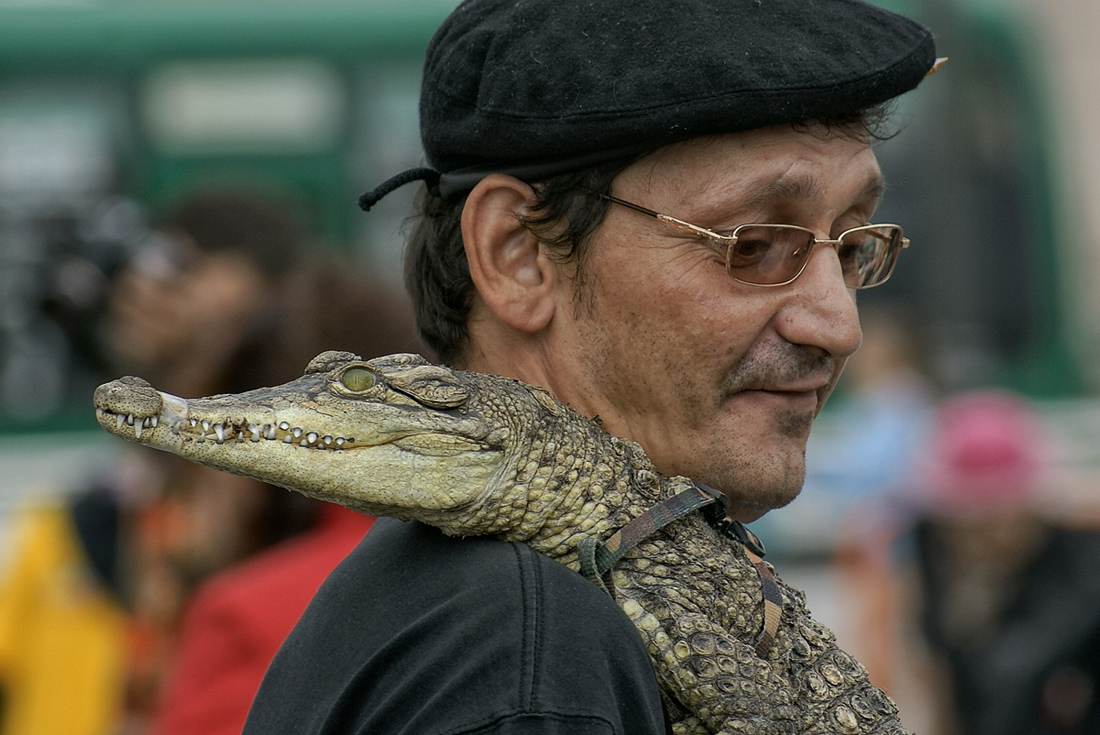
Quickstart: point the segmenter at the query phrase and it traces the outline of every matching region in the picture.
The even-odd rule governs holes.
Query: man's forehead
[[[731,199],[736,199],[740,208],[753,209],[777,202],[814,202],[841,196],[871,209],[877,205],[886,188],[877,160],[869,144],[848,138],[809,138],[788,128],[784,130],[762,130],[716,136],[678,143],[654,152],[623,172],[618,179],[625,183],[632,178],[636,182],[626,186],[660,194],[673,200],[701,198],[728,206]]]

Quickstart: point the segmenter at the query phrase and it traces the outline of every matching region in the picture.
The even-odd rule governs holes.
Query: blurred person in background
[[[899,496],[910,480],[917,458],[924,454],[938,391],[925,364],[928,351],[916,319],[901,306],[877,303],[861,307],[862,344],[847,362],[835,395],[819,419],[807,442],[806,479],[799,500],[782,514],[769,514],[755,525],[775,541],[771,546],[778,551],[820,553],[844,552],[844,546],[871,524],[881,526],[889,515],[898,511]]]
[[[280,198],[239,189],[199,192],[183,200],[160,221],[153,237],[122,272],[112,291],[100,335],[117,373],[140,375],[182,396],[237,390],[258,378],[256,364],[240,361],[241,345],[274,310],[286,283],[301,265],[304,236],[291,207]],[[123,462],[156,462],[161,477],[157,492],[133,509],[121,508],[123,548],[130,547],[127,563],[128,660],[125,675],[124,717],[132,730],[141,732],[155,707],[170,658],[179,611],[191,588],[203,577],[310,527],[312,507],[262,483],[200,470],[171,457],[145,457],[130,448]]]
[[[208,388],[187,396],[242,392],[263,386],[278,385],[300,376],[310,360],[325,349],[344,349],[367,357],[420,349],[407,300],[363,273],[340,256],[312,253],[279,280],[277,292],[265,302],[230,344],[223,345],[223,357],[208,362],[215,371],[206,378]],[[179,481],[168,499],[184,507],[180,514],[191,526],[181,535],[176,562],[186,580],[192,583],[303,530],[308,509],[316,507],[313,500],[262,483],[263,491],[242,492],[242,477],[213,471],[177,458],[166,458],[176,469],[173,474]],[[226,523],[225,518],[240,517],[240,523]],[[199,483],[188,478],[204,478]]]
[[[918,512],[912,531],[922,610],[921,626],[935,655],[941,660],[946,687],[944,732],[960,735],[1080,735],[1100,733],[1100,537],[1100,529],[1069,524],[1046,513],[1042,493],[1048,464],[1045,428],[1031,406],[1019,396],[1001,391],[978,391],[955,396],[938,407],[932,441],[919,473]]]
[[[227,735],[240,733],[254,695],[270,661],[323,580],[364,535],[374,519],[336,505],[319,503],[320,511],[312,529],[253,556],[202,582],[186,606],[176,646],[176,652],[153,728],[153,735]],[[390,292],[336,260],[319,260],[304,269],[289,285],[284,301],[288,308],[270,314],[273,318],[242,342],[237,364],[255,365],[261,382],[233,388],[231,392],[281,383],[299,376],[310,359],[324,349],[342,349],[367,357],[419,349],[410,310]],[[195,470],[218,476],[217,484],[241,479],[196,465]],[[292,499],[299,494],[273,489]],[[221,493],[212,482],[208,494]]]
[[[18,541],[0,588],[0,681],[4,702],[0,733],[76,735],[144,731],[170,657],[178,611],[191,586],[206,576],[310,527],[317,509],[309,501],[282,490],[140,450],[123,452],[106,477],[95,477],[61,502],[28,507],[19,525]],[[159,224],[156,236],[136,255],[115,284],[101,333],[117,372],[144,376],[168,391],[186,396],[235,391],[284,381],[301,373],[316,344],[330,337],[325,321],[353,323],[369,333],[370,316],[318,310],[317,301],[331,285],[318,278],[305,285],[298,255],[301,237],[283,204],[236,191],[196,195],[183,203]],[[299,323],[301,312],[317,313],[318,322]],[[266,346],[266,359],[250,358],[256,345]],[[284,325],[294,335],[276,343]],[[401,329],[385,325],[378,329],[393,335]]]
[[[135,729],[149,710],[167,648],[164,643],[182,592],[167,552],[179,524],[160,500],[173,463],[167,459],[124,450],[104,476],[94,476],[59,503],[30,505],[17,523],[17,539],[0,593],[0,681],[4,692],[3,733],[89,735]],[[199,196],[184,202],[161,221],[114,282],[98,333],[114,371],[149,375],[182,392],[205,389],[225,356],[232,333],[244,329],[293,259],[297,239],[292,220],[277,207],[237,193]]]
[[[916,319],[899,306],[876,304],[863,307],[861,313],[863,340],[859,350],[849,359],[838,387],[840,393],[831,420],[840,431],[811,435],[807,449],[808,477],[804,493],[816,483],[834,481],[827,489],[829,495],[851,510],[862,501],[890,502],[905,485],[926,443],[936,400],[936,390],[925,363],[928,351]]]
[[[302,237],[297,223],[284,203],[243,192],[227,191],[196,195],[182,203],[159,224],[158,231],[132,260],[115,284],[101,335],[118,370],[129,371],[184,397],[208,395],[211,382],[226,372],[225,363],[233,358],[238,342],[278,300],[285,278],[298,267]]]
[[[825,430],[812,435],[807,446],[807,479],[801,500],[817,497],[831,501],[841,515],[874,506],[876,512],[885,512],[909,481],[916,460],[924,453],[938,392],[924,363],[927,349],[915,320],[902,307],[877,304],[864,307],[861,313],[863,340],[858,351],[849,359],[839,384],[835,403],[827,413]]]

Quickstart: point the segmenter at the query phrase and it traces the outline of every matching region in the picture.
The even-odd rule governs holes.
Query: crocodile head
[[[94,395],[97,417],[102,428],[125,439],[160,449],[208,466],[251,477],[373,514],[425,520],[454,533],[491,533],[499,529],[478,527],[479,519],[500,518],[499,507],[490,512],[483,505],[519,507],[522,491],[508,492],[528,455],[536,427],[564,409],[543,392],[507,379],[449,370],[408,353],[365,361],[351,353],[330,351],[313,358],[302,377],[276,388],[262,388],[238,394],[187,400],[158,391],[141,378],[127,377],[99,386]]]

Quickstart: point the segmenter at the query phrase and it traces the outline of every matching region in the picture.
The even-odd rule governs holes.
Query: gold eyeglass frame
[[[732,247],[738,241],[738,233],[746,228],[764,226],[768,227],[795,230],[808,233],[812,239],[810,251],[820,244],[828,244],[838,252],[844,238],[854,232],[887,227],[896,228],[899,234],[898,246],[887,252],[884,277],[872,284],[849,287],[858,290],[872,288],[883,284],[891,277],[900,251],[909,247],[910,242],[899,225],[884,223],[862,225],[845,231],[834,239],[821,239],[809,228],[794,225],[763,223],[746,223],[738,226],[727,236],[711,230],[650,209],[608,194],[600,194],[601,198],[636,211],[683,230],[693,233],[722,244],[726,246],[726,273],[735,281],[748,285],[768,288],[788,285],[796,280],[804,271],[810,259],[807,255],[795,274],[788,279],[777,283],[756,283],[739,278],[733,274],[731,261]]]

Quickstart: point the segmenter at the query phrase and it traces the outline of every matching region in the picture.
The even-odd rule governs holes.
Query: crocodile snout
[[[94,404],[97,409],[113,414],[146,418],[158,415],[161,411],[163,403],[161,394],[142,378],[127,376],[99,386],[94,393]]]

